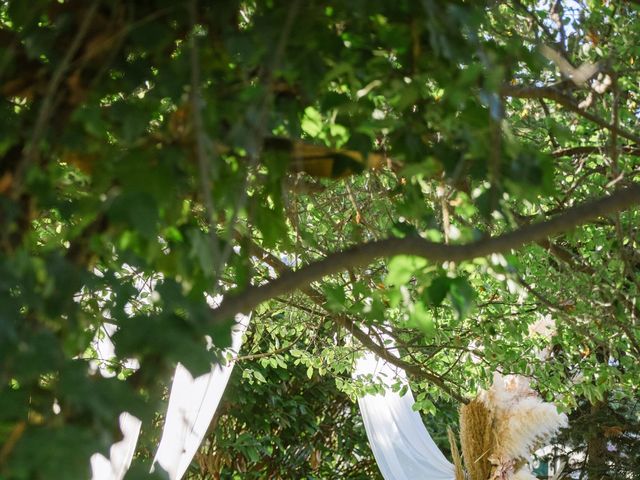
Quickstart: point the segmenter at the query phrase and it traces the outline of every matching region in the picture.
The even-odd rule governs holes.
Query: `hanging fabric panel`
[[[231,353],[232,359],[225,365],[214,364],[210,373],[202,375],[194,379],[186,368],[179,364],[176,369],[170,395],[164,429],[152,469],[161,468],[167,472],[170,480],[178,480],[184,475],[205,435],[228,382],[236,358],[242,343],[242,337],[249,324],[250,316],[236,315],[236,325],[232,326],[231,346],[227,351]]]
[[[211,372],[194,379],[185,367],[178,363],[176,368],[170,394],[168,409],[162,436],[154,462],[152,470],[158,466],[168,472],[170,480],[180,479],[188,467],[203,438],[216,410],[233,368],[233,361],[241,347],[243,334],[248,327],[250,316],[236,315],[236,324],[232,327],[230,348],[224,353],[231,353],[232,359],[227,365],[213,365]],[[134,454],[141,426],[140,419],[124,411],[120,416],[120,427],[124,438],[111,446],[109,459],[98,453],[91,456],[92,480],[122,480],[130,465]],[[106,323],[105,332],[98,341],[97,350],[107,352],[101,359],[106,360],[114,355],[114,348],[110,338],[116,327]]]
[[[92,475],[91,480],[122,480],[131,463],[137,442],[141,426],[140,420],[126,411],[119,415],[119,426],[124,438],[110,446],[109,459],[99,453],[93,454],[90,459]],[[98,359],[91,362],[91,369],[99,371],[103,377],[112,377],[116,374],[105,366],[115,357],[115,348],[111,340],[111,338],[118,328],[113,323],[105,322],[101,326],[92,343],[94,348],[98,354]],[[137,368],[137,363],[130,360],[126,362],[129,368]]]
[[[419,414],[413,410],[414,399],[410,389],[402,396],[390,389],[398,378],[406,382],[406,375],[404,371],[379,358],[369,351],[357,364],[354,376],[370,375],[384,382],[386,389],[384,394],[368,395],[357,399],[370,445],[379,468],[385,480],[413,480],[418,479],[441,480],[454,480],[454,468],[435,444],[424,425]]]
[[[410,480],[421,478],[432,480],[454,480],[454,468],[434,443],[425,427],[419,414],[412,409],[414,399],[410,389],[403,397],[391,390],[391,386],[399,379],[406,383],[406,375],[404,371],[393,366],[369,352],[357,363],[354,376],[370,375],[386,384],[385,394],[367,395],[358,400],[366,432],[377,463],[385,480]],[[164,429],[152,469],[161,469],[167,472],[170,480],[179,480],[184,475],[204,437],[226,387],[250,319],[249,315],[236,315],[236,324],[232,329],[231,347],[227,350],[232,359],[225,365],[213,365],[211,372],[194,379],[185,367],[179,364],[176,369],[171,389]],[[99,453],[91,457],[92,480],[122,480],[131,462],[140,429],[140,420],[125,412],[120,417],[120,426],[125,438],[111,447],[109,460]]]
[[[123,412],[119,418],[120,429],[123,434],[123,439],[113,444],[110,449],[110,455],[109,459],[98,453],[92,455],[90,461],[92,473],[92,480],[122,480],[131,463],[135,449],[140,430],[141,424],[140,420],[127,412]]]

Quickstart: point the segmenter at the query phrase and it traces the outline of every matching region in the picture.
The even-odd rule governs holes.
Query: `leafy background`
[[[129,478],[145,477],[160,431],[171,369],[180,360],[194,373],[204,372],[215,356],[204,348],[206,334],[221,348],[228,344],[230,319],[215,321],[206,297],[220,292],[237,293],[347,248],[389,237],[415,237],[458,246],[521,228],[637,182],[640,35],[637,2],[548,1],[481,2],[405,1],[299,2],[226,0],[222,1],[0,1],[0,223],[0,477],[5,478],[88,478],[88,457],[118,439],[116,416],[125,409],[144,419],[143,438]],[[370,478],[378,475],[353,398],[381,387],[351,380],[353,361],[373,340],[356,332],[386,327],[396,340],[420,410],[440,447],[446,452],[445,425],[456,425],[458,400],[471,397],[497,372],[526,374],[545,398],[571,413],[571,427],[560,440],[566,451],[585,452],[585,458],[568,468],[599,478],[637,478],[639,341],[638,208],[630,208],[514,250],[463,262],[436,262],[409,256],[373,261],[264,302],[254,314],[246,344],[210,434],[188,474],[191,478]],[[105,378],[88,367],[99,354],[89,345],[104,321],[117,324],[114,376]],[[547,316],[555,321],[556,333],[550,339],[530,334],[529,326]],[[582,83],[574,76],[582,65],[596,70]]]

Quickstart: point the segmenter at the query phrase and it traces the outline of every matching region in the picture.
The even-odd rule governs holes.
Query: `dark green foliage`
[[[250,287],[318,260],[333,261],[332,253],[389,236],[460,245],[527,226],[638,181],[639,13],[633,2],[307,1],[170,1],[0,0],[0,479],[88,478],[88,456],[118,440],[117,415],[126,409],[143,418],[146,424],[132,475],[144,477],[161,426],[161,399],[175,363],[181,360],[194,374],[206,371],[219,352],[205,350],[207,334],[218,349],[228,345],[230,318],[214,323],[207,298],[223,291],[241,295]],[[249,354],[262,356],[239,364],[222,414],[203,452],[223,451],[227,478],[369,478],[375,471],[353,400],[357,394],[381,388],[350,381],[354,358],[363,350],[353,329],[385,325],[393,331],[403,361],[414,367],[410,374],[419,409],[454,423],[455,396],[471,396],[498,371],[528,375],[543,394],[569,410],[616,395],[616,403],[602,413],[616,419],[638,393],[639,340],[638,209],[632,208],[539,242],[471,261],[435,263],[411,255],[372,261],[264,303],[254,314]],[[91,367],[99,357],[91,341],[106,321],[117,325],[116,356],[102,366],[115,378],[104,378]],[[573,82],[565,64],[541,56],[541,45],[548,45],[574,67],[598,65],[593,79]],[[529,333],[529,326],[547,314],[556,321],[552,340]],[[299,165],[295,145],[320,150],[318,170]],[[445,425],[426,415],[445,449]],[[570,441],[581,446],[593,436]],[[129,357],[141,363],[134,373]]]

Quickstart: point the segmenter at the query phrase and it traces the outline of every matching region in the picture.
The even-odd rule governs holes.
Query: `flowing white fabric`
[[[124,411],[119,418],[119,423],[123,436],[122,440],[113,444],[110,449],[110,459],[99,453],[93,454],[90,459],[93,480],[121,480],[130,466],[139,434],[141,425],[140,419]]]
[[[140,419],[127,412],[122,412],[119,417],[119,426],[124,438],[110,447],[109,459],[99,453],[93,454],[90,459],[92,475],[92,480],[122,480],[131,463],[137,442],[141,426]],[[99,371],[103,377],[112,377],[116,374],[106,366],[115,356],[115,347],[110,339],[117,329],[115,324],[105,322],[98,331],[92,343],[94,348],[98,355],[98,359],[90,361],[90,369]],[[137,368],[137,363],[128,359],[127,364],[130,368]]]
[[[119,417],[119,425],[123,436],[122,440],[113,444],[110,448],[109,459],[99,453],[93,454],[90,459],[92,480],[122,480],[130,466],[135,450],[141,426],[140,419],[127,412],[122,412]],[[97,359],[90,360],[90,370],[93,374],[97,371],[104,377],[112,377],[117,374],[108,366],[115,357],[115,347],[111,339],[118,327],[114,324],[106,321],[98,329],[91,345],[97,354]],[[135,275],[135,287],[138,293],[136,300],[142,303],[148,303],[148,296],[154,289],[159,276],[147,278],[140,275],[130,266],[124,263],[123,268],[125,275]],[[124,364],[127,368],[135,370],[140,367],[138,361],[134,359],[126,359]],[[112,294],[103,292],[99,297],[99,303],[102,309],[105,302]],[[129,315],[133,314],[131,301],[125,306],[125,310]],[[82,301],[83,291],[76,296],[76,301]],[[102,273],[97,269],[93,271],[97,277],[102,277]],[[111,319],[107,310],[103,314],[106,320]]]
[[[234,361],[242,344],[242,337],[248,326],[250,317],[245,315],[236,315],[236,324],[232,329],[231,346],[227,351],[233,357],[226,365],[214,364],[211,371],[194,379],[187,369],[178,363],[172,385],[163,433],[153,465],[152,471],[158,466],[167,472],[170,480],[179,480],[185,473],[205,435],[225,389],[234,365]]]
[[[406,375],[404,371],[391,365],[369,352],[357,363],[354,376],[371,375],[388,386],[384,394],[366,395],[358,400],[367,435],[378,466],[385,480],[411,480],[421,478],[432,480],[454,480],[453,467],[434,443],[417,412],[413,411],[414,400],[410,390],[402,397],[389,388],[399,379],[406,384]],[[250,319],[249,315],[236,315],[236,325],[232,326],[231,347],[224,353],[231,357],[226,365],[215,364],[210,372],[194,379],[187,369],[179,363],[176,369],[170,394],[164,429],[152,469],[160,468],[166,471],[170,480],[179,480],[185,473],[204,437],[226,387]],[[120,415],[120,427],[124,438],[111,446],[109,459],[98,453],[91,456],[92,480],[122,480],[130,465],[138,438],[141,424],[136,417],[125,412]],[[116,327],[105,323],[104,333],[97,341],[96,350],[102,353],[102,360],[115,354],[110,338]],[[97,364],[104,376],[112,374]]]
[[[398,378],[406,382],[406,375],[404,371],[379,358],[369,351],[356,365],[355,376],[372,375],[383,382],[387,387],[384,394],[370,394],[358,399],[359,406],[370,445],[379,468],[385,480],[413,480],[417,479],[440,480],[454,480],[454,467],[437,447],[425,427],[419,414],[412,409],[414,399],[410,389],[402,396],[390,389]]]

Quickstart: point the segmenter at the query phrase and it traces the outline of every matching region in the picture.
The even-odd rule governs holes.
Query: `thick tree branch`
[[[556,158],[561,157],[569,157],[593,154],[606,154],[606,147],[602,146],[577,146],[554,151],[551,155]],[[627,146],[619,147],[619,152],[624,154],[636,156],[640,156],[640,148],[636,148]]]
[[[404,369],[409,374],[419,378],[423,378],[435,385],[450,396],[460,402],[466,404],[470,400],[451,388],[446,382],[443,377],[432,372],[427,371],[418,365],[407,362],[394,355],[383,346],[378,343],[366,332],[359,327],[354,320],[345,315],[337,315],[332,312],[327,311],[327,315],[333,317],[338,324],[349,332],[364,346],[369,350],[396,367]],[[253,244],[252,249],[278,273],[283,274],[288,271],[286,265],[269,253],[257,245]],[[302,290],[313,303],[326,310],[326,299],[322,294],[309,286],[302,289]]]
[[[481,240],[464,245],[447,245],[430,242],[419,237],[392,238],[360,245],[331,255],[326,258],[310,264],[296,271],[288,271],[276,279],[263,285],[251,287],[239,294],[227,297],[218,308],[213,310],[210,319],[211,324],[222,322],[240,312],[249,312],[265,301],[296,290],[304,289],[314,282],[346,269],[366,266],[375,259],[405,254],[419,256],[435,262],[451,261],[456,262],[482,257],[494,253],[503,253],[530,243],[564,232],[598,217],[621,211],[640,203],[640,184],[634,183],[632,186],[618,191],[612,195],[571,208],[551,219],[543,222],[526,226],[500,236]]]
[[[554,101],[560,105],[605,129],[617,131],[618,135],[634,142],[640,145],[640,136],[626,130],[621,129],[605,120],[579,107],[575,100],[554,87],[538,87],[520,86],[504,85],[501,90],[501,95],[511,97],[535,99],[549,99]]]
[[[418,365],[406,362],[394,355],[383,346],[374,341],[370,336],[356,325],[346,316],[341,316],[338,321],[364,346],[379,357],[391,364],[404,370],[409,374],[419,378],[423,378],[429,381],[453,398],[462,403],[466,404],[470,401],[447,385],[442,377],[431,372],[426,371]]]

